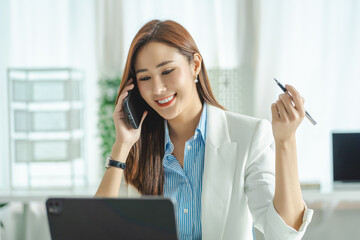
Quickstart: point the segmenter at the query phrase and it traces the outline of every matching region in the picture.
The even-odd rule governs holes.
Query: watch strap
[[[110,155],[109,157],[108,163],[107,167],[115,167],[120,168],[124,170],[126,169],[126,163],[122,163],[122,162],[111,159]]]

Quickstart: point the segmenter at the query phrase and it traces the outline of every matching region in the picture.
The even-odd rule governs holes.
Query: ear
[[[192,71],[194,76],[198,76],[198,74],[199,74],[201,70],[201,66],[202,58],[200,54],[198,53],[194,53],[194,58],[192,66]]]

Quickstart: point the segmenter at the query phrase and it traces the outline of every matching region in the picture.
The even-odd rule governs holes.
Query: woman
[[[177,22],[153,20],[144,25],[136,35],[130,47],[113,115],[116,132],[116,140],[112,149],[111,158],[126,164],[126,170],[114,167],[107,169],[97,192],[96,197],[133,197],[142,195],[163,195],[172,199],[175,204],[178,228],[181,239],[252,239],[252,224],[265,234],[266,239],[301,239],[311,219],[313,211],[306,208],[302,196],[298,176],[295,132],[304,117],[304,100],[293,86],[286,86],[292,97],[282,93],[272,107],[272,126],[266,121],[226,111],[216,100],[212,92],[202,56],[190,34]],[[138,90],[148,106],[142,117],[140,126],[137,130],[129,127],[122,105],[130,89]],[[275,155],[273,150],[275,142]]]

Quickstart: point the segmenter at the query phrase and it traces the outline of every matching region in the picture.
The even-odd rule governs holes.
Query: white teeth
[[[163,100],[159,100],[156,102],[159,102],[161,104],[167,103],[167,102],[171,101],[174,97],[176,95],[173,95]]]

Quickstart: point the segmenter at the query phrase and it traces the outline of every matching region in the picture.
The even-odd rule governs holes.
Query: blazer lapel
[[[202,239],[221,239],[223,234],[227,216],[232,188],[237,152],[237,143],[230,140],[228,127],[224,111],[218,108],[208,104],[207,117],[207,128],[204,165],[203,181],[201,203]]]

